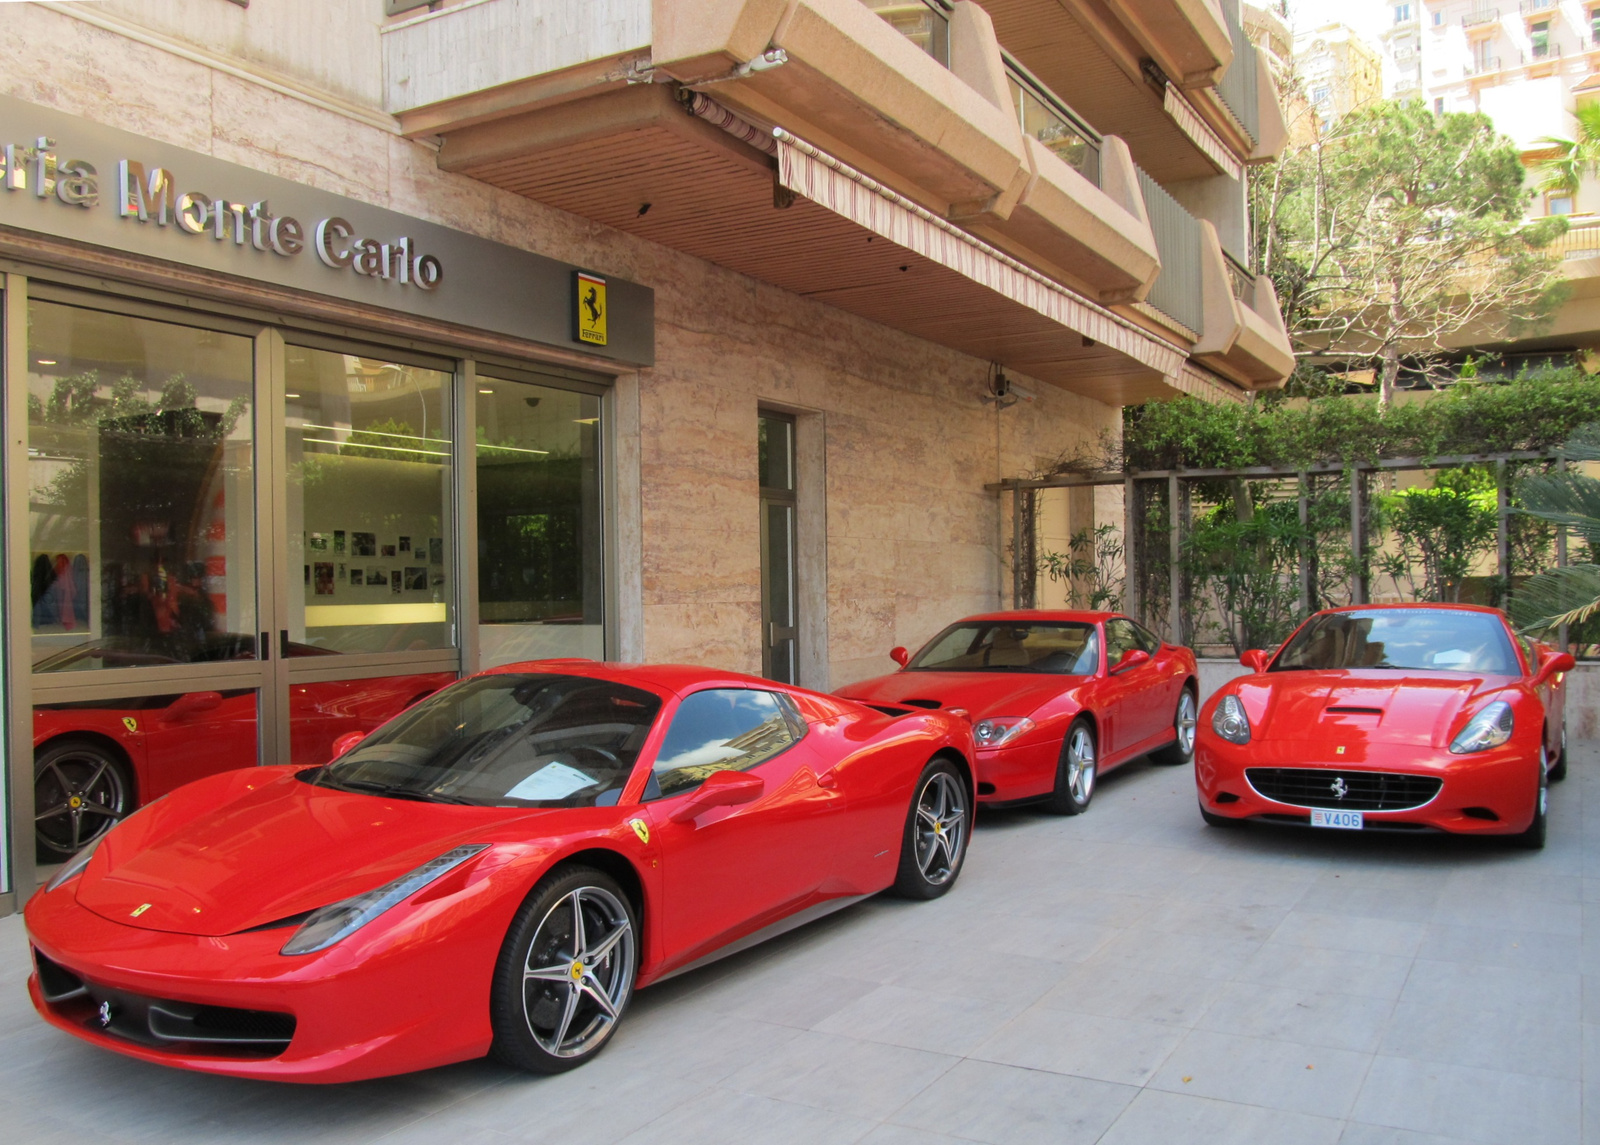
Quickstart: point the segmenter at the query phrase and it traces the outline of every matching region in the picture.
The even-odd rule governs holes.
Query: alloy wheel
[[[1190,756],[1194,752],[1198,723],[1195,699],[1193,693],[1186,688],[1181,694],[1175,722],[1178,746],[1185,757]]]
[[[609,1035],[625,1005],[633,985],[635,966],[635,935],[627,910],[618,898],[602,887],[582,886],[552,904],[536,930],[523,963],[523,1018],[538,1047],[556,1058],[574,1058],[591,1052]]]
[[[1092,795],[1096,777],[1096,762],[1094,741],[1087,727],[1081,725],[1073,730],[1068,747],[1067,772],[1067,786],[1073,800],[1080,805],[1087,803]]]
[[[42,754],[35,782],[35,823],[37,840],[44,849],[62,857],[73,855],[107,831],[128,812],[128,791],[120,768],[104,750],[89,744],[65,744]]]
[[[915,856],[923,878],[931,885],[941,885],[953,878],[958,867],[964,844],[967,821],[964,793],[955,777],[944,771],[937,771],[928,778],[917,798]]]

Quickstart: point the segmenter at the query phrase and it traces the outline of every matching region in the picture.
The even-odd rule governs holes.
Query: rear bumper
[[[1203,733],[1196,751],[1196,783],[1200,803],[1209,813],[1227,818],[1310,824],[1311,806],[1265,797],[1243,774],[1248,767],[1275,767],[1326,770],[1330,781],[1330,797],[1315,805],[1332,810],[1362,810],[1366,827],[1373,830],[1418,831],[1432,829],[1456,834],[1502,835],[1523,833],[1532,823],[1538,791],[1538,748],[1516,742],[1488,752],[1466,756],[1398,746],[1355,763],[1305,757],[1310,754],[1291,745],[1266,743],[1235,746]],[[1378,812],[1344,805],[1332,795],[1331,781],[1344,772],[1387,772],[1440,778],[1440,791],[1420,807]]]
[[[391,935],[374,934],[365,942],[301,958],[285,958],[277,952],[293,931],[288,927],[213,938],[144,930],[111,922],[76,904],[71,883],[53,892],[37,894],[25,910],[32,949],[87,985],[86,994],[48,1002],[37,964],[28,981],[30,997],[42,1017],[55,1027],[107,1050],[158,1064],[231,1076],[312,1082],[343,1082],[408,1072],[483,1055],[490,1045],[489,990],[494,954],[474,959],[457,944],[438,941],[393,944]],[[113,1009],[153,1001],[292,1015],[295,1027],[287,1048],[269,1055],[178,1040],[166,1045],[128,1030],[102,1029],[98,1006],[109,998]]]

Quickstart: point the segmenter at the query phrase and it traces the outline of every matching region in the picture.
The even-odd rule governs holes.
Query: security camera
[[[1015,382],[1001,370],[997,369],[982,400],[986,403],[991,403],[1002,409],[1022,401],[1032,403],[1036,397],[1035,393]]]

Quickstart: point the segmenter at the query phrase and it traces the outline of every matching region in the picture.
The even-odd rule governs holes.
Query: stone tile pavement
[[[611,1047],[595,1062],[565,1077],[538,1080],[481,1061],[396,1079],[329,1088],[250,1083],[163,1070],[100,1052],[43,1026],[26,1002],[27,953],[20,918],[0,919],[0,1139],[6,1145],[81,1142],[372,1142],[433,1145],[774,1142],[909,1145],[961,1141],[1064,1145],[1303,1145],[1600,1144],[1600,749],[1576,750],[1571,779],[1552,789],[1551,846],[1537,855],[1473,841],[1207,829],[1198,819],[1189,774],[1136,764],[1105,780],[1088,815],[1072,821],[1021,810],[984,816],[958,889],[933,905],[871,900],[774,942],[641,994]]]

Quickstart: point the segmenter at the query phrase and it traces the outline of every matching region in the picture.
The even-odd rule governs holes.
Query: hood
[[[487,828],[503,825],[508,814],[538,818],[552,813],[434,804],[319,788],[299,780],[290,772],[231,793],[234,798],[219,803],[209,781],[189,786],[134,817],[108,835],[80,879],[75,896],[80,905],[112,921],[133,927],[204,936],[222,936],[284,919],[379,886],[458,845],[474,841]],[[246,769],[243,773],[261,781],[263,769]]]
[[[853,684],[838,690],[838,695],[866,703],[967,709],[975,720],[993,716],[1029,716],[1048,701],[1069,693],[1088,678],[1036,673],[903,671]]]
[[[1254,737],[1264,741],[1334,741],[1350,750],[1366,743],[1446,748],[1458,719],[1477,710],[1510,681],[1502,677],[1440,673],[1350,670],[1346,671],[1269,673],[1240,680],[1237,691],[1251,721]]]

